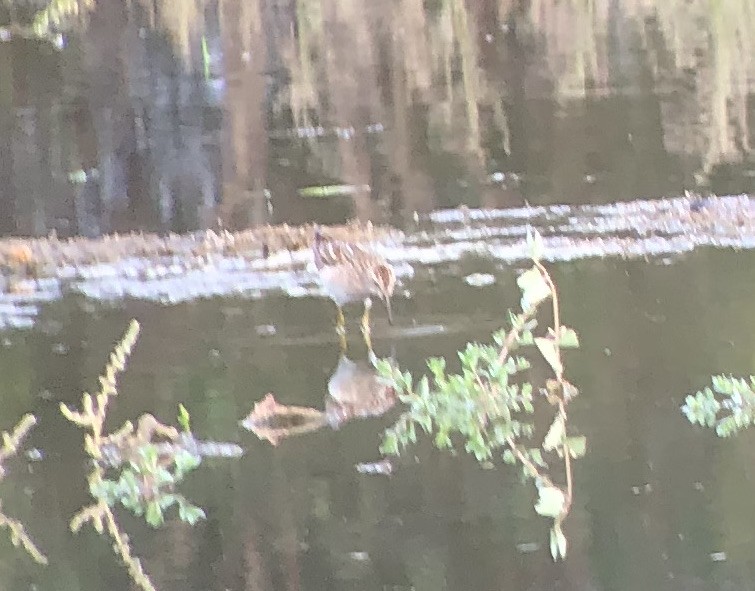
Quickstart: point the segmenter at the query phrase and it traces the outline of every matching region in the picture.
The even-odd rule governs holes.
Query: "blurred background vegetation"
[[[755,0],[573,0],[408,0],[396,2],[344,0],[57,0],[51,4],[5,0],[0,6],[1,26],[0,59],[0,232],[8,234],[89,234],[125,229],[182,230],[213,226],[219,218],[232,227],[271,221],[340,221],[352,217],[404,224],[413,214],[464,202],[478,207],[548,202],[603,202],[679,193],[685,188],[712,189],[719,193],[754,190]],[[335,184],[363,189],[313,200],[297,193],[303,187]]]

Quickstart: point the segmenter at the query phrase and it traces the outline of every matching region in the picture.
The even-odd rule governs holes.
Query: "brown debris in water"
[[[258,438],[268,440],[273,446],[277,446],[280,441],[288,437],[302,434],[319,429],[326,424],[324,412],[314,408],[289,405],[283,405],[277,402],[272,394],[268,393],[263,399],[255,404],[252,411],[240,424],[246,429],[253,432]]]
[[[323,295],[317,286],[318,278],[309,265],[312,258],[308,249],[314,237],[314,225],[293,226],[283,225],[252,228],[231,233],[223,228],[180,235],[133,234],[108,236],[95,240],[80,238],[61,240],[56,238],[0,240],[0,329],[32,327],[43,305],[73,291],[97,302],[129,298],[172,304],[209,297],[239,296],[256,299],[279,289],[291,297]],[[471,209],[466,207],[430,212],[421,226],[406,234],[389,227],[354,222],[326,229],[329,237],[354,242],[373,242],[401,278],[412,277],[416,266],[432,269],[433,265],[455,263],[467,255],[488,257],[499,263],[516,264],[528,258],[527,227],[539,229],[544,243],[543,261],[558,262],[607,257],[659,259],[675,257],[700,248],[755,249],[755,199],[749,195],[703,196],[689,193],[681,197],[591,205],[557,205],[496,209]]]
[[[54,235],[42,238],[12,238],[0,239],[0,271],[3,275],[22,278],[52,276],[62,267],[69,266],[77,267],[86,265],[115,262],[132,257],[157,260],[167,257],[179,257],[188,261],[198,258],[217,256],[239,256],[245,258],[258,258],[264,253],[268,255],[282,250],[297,251],[311,247],[315,228],[311,223],[300,226],[283,224],[261,226],[236,232],[207,230],[184,234],[171,234],[164,236],[143,233],[115,234],[94,239],[82,238],[59,239]],[[387,237],[396,232],[388,227],[353,221],[343,225],[328,227],[328,234],[334,238],[356,242],[369,241]]]
[[[153,445],[158,453],[158,462],[162,465],[169,465],[179,453],[186,452],[199,458],[208,457],[240,457],[243,453],[243,449],[235,443],[199,440],[190,432],[180,432],[173,427],[164,425],[148,412],[139,417],[136,430],[129,422],[122,430],[103,438],[99,448],[100,460],[105,467],[115,468],[126,463],[140,460],[142,451],[148,446]]]

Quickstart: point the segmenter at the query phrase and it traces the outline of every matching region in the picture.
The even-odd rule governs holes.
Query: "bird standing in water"
[[[364,300],[364,312],[362,318],[362,331],[367,345],[371,349],[369,318],[373,295],[379,297],[386,305],[389,323],[393,323],[390,300],[395,287],[396,279],[394,270],[384,258],[360,245],[327,238],[321,234],[319,227],[315,232],[313,247],[314,260],[321,284],[325,292],[338,306],[337,331],[341,340],[342,350],[346,347],[345,334],[345,320],[342,309],[345,303]]]

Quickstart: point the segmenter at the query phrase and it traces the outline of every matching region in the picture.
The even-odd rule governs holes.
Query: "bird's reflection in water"
[[[325,412],[328,424],[334,429],[338,428],[345,422],[354,418],[380,416],[393,407],[397,399],[396,392],[390,382],[378,376],[373,364],[368,359],[355,361],[342,354],[335,369],[328,382],[328,394],[325,399]]]
[[[278,403],[272,394],[268,394],[262,401],[256,403],[253,410],[241,423],[243,427],[275,445],[285,438],[317,430],[326,426],[336,430],[346,422],[353,419],[380,416],[393,407],[397,399],[396,393],[392,385],[386,380],[378,376],[370,359],[354,360],[342,354],[336,367],[328,382],[323,411],[316,408],[286,405]]]

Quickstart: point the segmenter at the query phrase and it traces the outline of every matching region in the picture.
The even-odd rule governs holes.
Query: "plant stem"
[[[537,312],[537,306],[533,306],[527,311],[517,316],[518,321],[508,332],[505,339],[498,358],[499,363],[503,364],[510,353],[510,350],[514,345],[523,327]]]
[[[562,449],[564,456],[564,462],[566,477],[566,501],[563,513],[564,517],[569,511],[571,506],[573,486],[572,480],[571,454],[565,442]],[[559,411],[562,415],[564,419],[564,424],[566,424],[567,417],[563,400],[559,400]]]
[[[506,441],[511,450],[520,462],[533,473],[534,476],[542,482],[545,486],[554,487],[552,480],[546,475],[539,471],[536,465],[530,461],[521,450],[519,446],[513,438],[514,437],[507,437]]]
[[[556,287],[546,268],[539,261],[535,260],[534,264],[542,274],[547,284],[551,294],[553,317],[554,347],[558,361],[558,368],[556,374],[556,378],[559,384],[560,396],[558,400],[559,412],[563,418],[564,426],[567,422],[566,403],[564,396],[564,389],[565,385],[563,375],[563,364],[561,359],[560,344],[560,337],[561,331],[559,301]],[[571,507],[573,488],[573,481],[570,452],[564,434],[564,440],[562,448],[566,478],[566,500],[563,511],[561,515],[561,520],[567,515]]]
[[[555,285],[546,268],[537,260],[533,262],[543,276],[547,284],[551,294],[552,307],[553,313],[553,329],[555,334],[554,343],[555,351],[559,361],[559,369],[556,375],[558,381],[563,385],[563,364],[561,363],[560,346],[560,315],[558,295]]]

